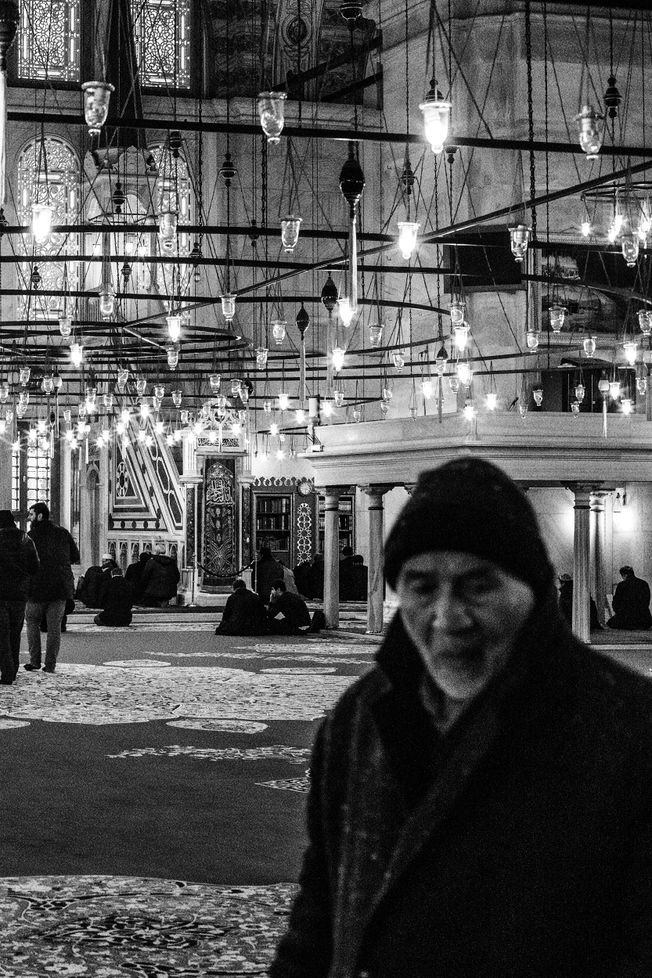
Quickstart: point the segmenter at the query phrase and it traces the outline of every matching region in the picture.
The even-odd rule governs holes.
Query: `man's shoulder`
[[[578,689],[589,705],[592,711],[603,709],[606,724],[611,717],[615,723],[641,724],[648,729],[652,739],[652,683],[649,678],[628,665],[614,659],[608,654],[577,642],[573,650],[573,655],[578,671]]]

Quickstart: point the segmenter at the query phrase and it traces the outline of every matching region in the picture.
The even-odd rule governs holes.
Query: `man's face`
[[[33,509],[28,510],[28,521],[31,523],[35,522],[39,519],[38,518]]]
[[[517,635],[532,611],[535,601],[533,590],[523,581],[511,575],[493,562],[474,555],[455,551],[430,551],[411,557],[402,566],[396,587],[404,626],[420,655],[430,677],[444,694],[454,700],[466,700],[477,696],[507,663]]]

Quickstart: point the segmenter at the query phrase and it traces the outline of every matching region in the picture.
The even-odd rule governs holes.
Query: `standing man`
[[[29,534],[35,545],[40,561],[40,569],[30,582],[26,613],[28,646],[30,661],[24,667],[29,671],[41,669],[41,640],[40,623],[43,615],[47,623],[47,634],[44,673],[54,673],[60,646],[61,626],[67,600],[73,597],[74,579],[71,565],[80,563],[80,555],[76,544],[69,532],[51,522],[49,508],[44,502],[38,502],[30,507],[28,517],[31,522]]]
[[[19,663],[20,638],[23,625],[30,577],[36,574],[39,568],[39,559],[33,541],[16,526],[12,513],[7,510],[0,510],[0,685],[10,685],[16,679]]]
[[[566,978],[627,978],[652,974],[652,686],[648,679],[589,649],[572,635],[559,613],[553,573],[532,508],[523,493],[501,470],[482,460],[465,457],[422,475],[386,541],[386,578],[399,597],[399,608],[372,668],[345,692],[319,730],[313,756],[308,803],[309,843],[288,928],[270,970],[271,978]]]
[[[607,624],[609,628],[628,630],[648,629],[652,624],[652,616],[650,612],[650,588],[646,581],[637,577],[632,567],[624,564],[619,571],[622,580],[617,584],[613,597],[613,604],[614,616],[608,620]]]

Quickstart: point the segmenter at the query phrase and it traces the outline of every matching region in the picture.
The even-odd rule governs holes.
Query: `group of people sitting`
[[[359,554],[355,554],[352,547],[346,545],[341,551],[339,563],[339,599],[346,601],[367,601],[368,568],[364,563],[364,557]],[[294,575],[299,592],[307,598],[323,600],[324,576],[324,559],[323,554],[319,553],[310,561],[305,561],[297,565],[294,571]]]
[[[156,546],[154,553],[147,551],[140,554],[138,560],[129,565],[124,576],[113,556],[109,553],[102,555],[101,564],[90,567],[77,584],[76,597],[88,607],[102,609],[94,618],[96,624],[102,626],[126,626],[131,623],[133,606],[164,607],[175,597],[180,576],[176,560],[166,554],[164,543]]]
[[[215,629],[216,634],[235,636],[249,636],[273,634],[282,635],[299,635],[311,631],[319,631],[323,624],[323,612],[317,610],[312,617],[304,599],[299,594],[288,590],[282,577],[272,580],[267,604],[257,591],[250,590],[243,579],[236,579],[232,585],[233,592],[227,599],[220,624]]]

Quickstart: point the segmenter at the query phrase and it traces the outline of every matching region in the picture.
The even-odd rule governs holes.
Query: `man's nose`
[[[443,631],[452,632],[461,631],[467,628],[471,621],[465,600],[450,587],[444,587],[439,590],[433,601],[432,611],[433,623],[436,628]]]

